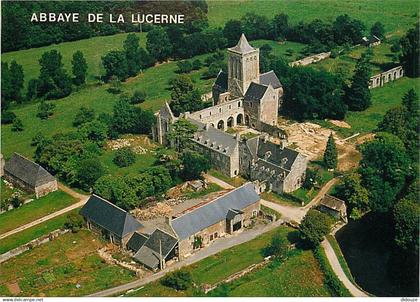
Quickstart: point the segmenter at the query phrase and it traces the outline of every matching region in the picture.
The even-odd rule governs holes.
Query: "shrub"
[[[15,118],[13,121],[12,129],[11,130],[15,132],[18,132],[23,131],[24,128],[23,127],[22,121],[18,118]]]
[[[53,113],[55,108],[55,104],[44,102],[46,101],[42,101],[39,105],[38,107],[38,111],[37,116],[38,117],[41,119],[48,119],[49,117],[49,116],[53,115]]]
[[[192,286],[192,278],[190,272],[183,270],[178,270],[178,271],[171,273],[167,274],[166,276],[161,279],[161,284],[167,287],[174,288],[172,289],[179,290],[185,290]]]
[[[95,119],[95,113],[93,109],[83,106],[81,108],[80,106],[78,113],[77,113],[73,122],[73,126],[77,127],[81,125],[86,123],[91,122]]]
[[[14,208],[18,208],[21,204],[21,201],[17,195],[14,195],[11,199],[10,201]]]
[[[324,238],[330,231],[332,222],[332,218],[328,215],[315,210],[310,209],[307,213],[303,219],[300,225],[299,229],[301,238],[309,247],[314,248],[318,247]]]
[[[130,99],[130,103],[133,104],[138,104],[143,103],[146,99],[147,95],[145,91],[143,90],[136,90],[133,94],[133,95]]]
[[[120,81],[115,77],[111,77],[110,83],[110,87],[106,91],[112,94],[118,94],[122,92],[122,86],[121,81]]]
[[[122,167],[126,167],[131,165],[135,162],[136,158],[135,159],[135,154],[130,148],[126,147],[118,150],[117,150],[114,158],[113,161],[117,166]]]
[[[192,63],[192,69],[194,70],[198,70],[202,67],[202,63],[199,59],[195,59]]]
[[[82,227],[84,223],[82,216],[77,213],[71,213],[66,216],[66,220],[64,224],[64,226],[66,229],[70,229],[73,233],[77,233]]]
[[[13,123],[13,122],[16,117],[16,116],[13,112],[9,111],[3,111],[1,115],[1,124],[9,124]]]
[[[178,69],[177,72],[180,73],[190,73],[192,71],[193,67],[190,61],[179,61],[177,64]]]

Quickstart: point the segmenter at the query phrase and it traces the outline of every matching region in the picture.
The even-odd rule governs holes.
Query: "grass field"
[[[39,64],[39,60],[44,52],[53,50],[57,50],[62,54],[64,66],[70,76],[71,75],[72,67],[71,62],[73,53],[78,50],[82,51],[88,64],[88,71],[87,82],[97,82],[97,77],[104,73],[101,61],[101,57],[109,51],[122,49],[123,42],[128,34],[124,33],[110,36],[93,37],[93,38],[70,42],[66,42],[49,46],[10,52],[2,54],[2,61],[7,62],[14,60],[23,66],[25,83],[27,83],[30,79],[38,77],[40,69]],[[146,43],[146,33],[136,33],[140,39],[140,45],[144,47]]]
[[[55,230],[62,228],[67,219],[67,215],[71,213],[78,213],[80,209],[75,209],[65,214],[61,215],[37,225],[0,240],[0,254],[4,253],[17,247],[27,243],[39,237],[47,234]]]
[[[248,0],[228,1],[208,0],[209,8],[208,17],[210,25],[216,27],[220,26],[231,19],[238,19],[249,11],[260,15],[264,15],[270,18],[279,13],[286,13],[289,17],[291,23],[294,24],[300,21],[311,21],[315,19],[321,19],[327,21],[333,21],[338,15],[347,14],[362,21],[368,29],[377,21],[384,23],[387,34],[402,35],[405,31],[416,23],[419,9],[419,5],[418,1],[412,0],[372,0],[368,1],[362,0],[261,0]]]
[[[0,224],[0,234],[1,234],[14,229],[49,214],[66,207],[70,205],[76,201],[74,198],[62,191],[56,191],[38,199],[34,199],[31,203],[25,204],[18,208],[7,212],[1,215]]]
[[[81,296],[134,280],[135,276],[132,272],[117,266],[104,263],[95,251],[103,245],[100,239],[88,231],[84,230],[77,233],[68,233],[59,237],[53,241],[39,246],[0,265],[0,296],[10,296],[11,294],[6,287],[6,284],[17,282],[21,290],[20,296]],[[80,288],[76,288],[76,284],[80,284]]]
[[[325,287],[323,274],[316,259],[314,257],[311,251],[296,250],[292,252],[287,260],[279,265],[266,266],[262,269],[247,275],[235,281],[228,285],[228,297],[245,297],[249,296],[254,297],[324,297],[330,296],[329,290]]]

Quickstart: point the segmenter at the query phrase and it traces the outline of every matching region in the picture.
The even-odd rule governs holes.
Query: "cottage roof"
[[[137,252],[144,244],[147,240],[148,238],[149,237],[144,234],[142,234],[138,232],[134,232],[133,234],[127,243],[127,247],[135,252]]]
[[[287,170],[291,170],[292,166],[299,154],[300,153],[296,151],[287,147],[283,148],[279,145],[267,140],[265,141],[259,137],[259,140],[257,152],[258,157],[264,159],[269,162],[279,166]]]
[[[172,226],[181,241],[182,240],[220,221],[225,220],[229,210],[234,209],[239,211],[259,201],[261,199],[255,191],[254,184],[250,183],[246,183],[246,184],[223,195],[210,202],[203,205],[194,210],[172,220]]]
[[[216,79],[214,86],[216,86],[222,90],[225,91],[229,90],[228,89],[228,74],[225,72],[221,70],[220,70]]]
[[[8,173],[19,179],[27,184],[32,187],[36,187],[50,182],[56,180],[51,174],[38,164],[28,159],[17,153],[14,153],[10,160],[5,163],[4,170]]]
[[[128,234],[134,232],[143,225],[127,212],[101,197],[94,194],[90,196],[90,197],[86,203],[80,211],[81,215],[86,218],[110,232],[113,233],[122,238]]]
[[[320,205],[324,206],[336,211],[339,211],[345,207],[345,202],[342,200],[333,196],[326,194],[322,199],[320,203]]]
[[[273,70],[270,71],[259,75],[259,83],[266,86],[270,85],[275,89],[282,87],[282,85],[280,81],[277,76]]]
[[[192,140],[195,142],[217,151],[222,154],[231,155],[237,147],[237,142],[234,136],[213,127],[207,127],[202,123],[198,121],[192,119],[188,119],[189,121],[197,126],[199,130],[195,134]]]
[[[165,259],[175,246],[177,244],[178,240],[167,233],[160,230],[161,229],[156,229],[134,256],[134,258],[148,267],[153,269],[158,267],[161,252],[162,258]]]
[[[247,53],[255,50],[248,42],[243,32],[236,46],[232,47],[233,48],[228,48],[228,50],[239,53]]]
[[[245,101],[259,102],[262,98],[266,92],[268,88],[268,86],[257,84],[259,83],[251,82],[250,86],[248,88],[244,97]]]

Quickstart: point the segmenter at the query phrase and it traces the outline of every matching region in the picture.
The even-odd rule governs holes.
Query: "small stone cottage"
[[[320,211],[331,215],[337,219],[341,219],[345,222],[347,222],[347,212],[346,206],[344,201],[340,199],[330,195],[326,194],[321,200],[319,205],[318,208]]]
[[[57,181],[51,174],[38,164],[28,159],[17,153],[14,153],[10,160],[7,161],[4,166],[4,178],[9,181],[21,189],[30,193],[34,193],[37,198],[44,196],[58,189]]]

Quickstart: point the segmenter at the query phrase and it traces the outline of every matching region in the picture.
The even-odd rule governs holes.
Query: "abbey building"
[[[229,177],[241,175],[257,183],[261,191],[266,190],[272,190],[276,192],[290,192],[300,188],[304,178],[307,164],[307,157],[294,150],[286,147],[287,141],[287,134],[277,126],[278,112],[282,102],[283,88],[276,74],[272,71],[261,74],[259,70],[259,49],[251,47],[243,33],[236,46],[228,49],[228,73],[220,71],[212,88],[213,106],[194,112],[185,112],[178,117],[174,116],[167,102],[156,115],[157,122],[152,132],[155,140],[161,144],[168,145],[167,134],[172,124],[180,118],[184,118],[199,127],[192,140],[194,149],[199,152],[208,156],[213,167]],[[251,128],[262,134],[251,139],[241,139],[239,134],[231,135],[225,131],[229,128],[235,128],[239,126]],[[267,136],[275,138],[281,144],[274,144]]]

